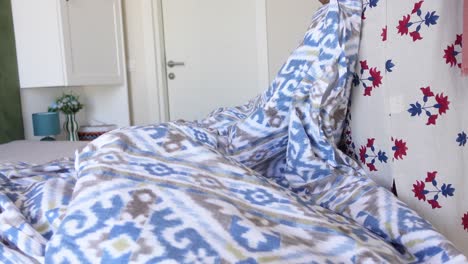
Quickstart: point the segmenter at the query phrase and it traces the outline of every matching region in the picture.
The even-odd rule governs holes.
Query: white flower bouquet
[[[51,105],[48,109],[49,112],[55,112],[60,111],[64,113],[65,114],[74,114],[81,110],[84,106],[84,105],[79,102],[79,97],[72,94],[63,94],[62,96],[56,99],[55,103]]]

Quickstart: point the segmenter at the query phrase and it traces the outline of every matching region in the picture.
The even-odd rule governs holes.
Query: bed
[[[218,109],[205,119],[193,122],[179,121],[114,130],[89,143],[74,159],[57,160],[40,165],[10,163],[0,166],[0,260],[5,263],[311,263],[466,263],[466,258],[428,223],[386,189],[379,186],[366,176],[359,164],[336,147],[340,141],[348,103],[350,72],[354,69],[359,41],[361,18],[361,2],[352,0],[333,0],[315,14],[303,42],[283,66],[270,88],[243,106]]]

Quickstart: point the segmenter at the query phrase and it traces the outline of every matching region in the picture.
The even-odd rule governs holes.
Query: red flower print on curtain
[[[429,28],[433,25],[436,25],[439,18],[435,11],[428,11],[425,15],[423,19],[422,15],[423,13],[421,9],[424,1],[420,1],[415,3],[413,9],[410,14],[404,15],[402,19],[398,21],[398,25],[396,28],[398,29],[398,33],[403,36],[409,34],[412,38],[414,42],[423,39],[422,35],[420,33],[422,26],[425,25]]]
[[[444,51],[444,56],[442,57],[446,60],[446,64],[449,64],[451,68],[452,67],[456,66],[461,69],[462,64],[461,61],[462,40],[462,34],[458,35],[457,36],[455,42],[447,47]]]
[[[462,218],[462,223],[464,230],[466,230],[468,233],[468,211],[467,214],[466,212]]]
[[[387,27],[386,25],[383,29],[382,27],[382,34],[381,32],[382,41],[386,41],[387,39]]]
[[[359,63],[353,73],[353,81],[352,97],[356,103],[350,108],[354,118],[350,123],[353,131],[344,131],[347,154],[355,158],[375,182],[390,189],[393,181],[401,199],[424,217],[431,220],[435,226],[468,256],[468,207],[464,191],[468,189],[468,181],[463,179],[468,171],[468,163],[464,157],[468,150],[468,127],[466,120],[468,109],[467,77],[462,75],[462,71],[465,53],[463,49],[468,48],[468,35],[462,29],[465,16],[468,12],[463,13],[464,7],[468,7],[468,0],[445,1],[441,0],[380,0],[370,8],[370,0],[363,0],[363,5],[367,7],[364,16],[362,42],[358,58]],[[384,162],[379,160],[379,152],[389,158]],[[424,67],[437,70],[437,75],[432,71],[425,71]],[[450,221],[455,225],[446,225]]]
[[[412,14],[417,13],[419,11],[420,11],[422,5],[424,1],[420,1],[416,3],[415,3],[414,7],[412,11]]]
[[[393,145],[392,149],[394,152],[394,159],[399,160],[403,159],[403,157],[407,155],[407,152],[408,148],[405,141],[398,139],[394,139],[393,136],[391,139],[394,143],[394,147]]]
[[[385,152],[381,150],[377,150],[374,145],[375,138],[369,138],[367,141],[367,145],[364,145],[360,147],[359,152],[360,161],[368,167],[370,171],[378,171],[375,165],[377,160],[381,163],[387,163],[388,158]]]
[[[422,200],[426,201],[425,190],[425,183],[422,181],[416,181],[415,185],[414,183],[413,186],[413,191],[415,195],[416,198],[418,198],[418,200]]]
[[[413,104],[410,104],[410,108],[408,110],[412,117],[416,116],[420,116],[424,111],[428,118],[426,125],[436,125],[436,121],[438,117],[444,115],[449,108],[450,103],[447,96],[442,93],[435,95],[435,97],[429,86],[424,88],[420,88],[423,94],[423,104],[419,103],[419,101]],[[428,103],[431,98],[433,103]]]
[[[413,190],[414,196],[420,200],[427,201],[431,205],[432,209],[442,208],[443,207],[439,204],[440,194],[446,198],[452,197],[454,195],[455,189],[451,184],[443,184],[439,189],[436,178],[438,171],[433,172],[427,172],[427,176],[424,182],[417,180],[415,184],[413,184]],[[430,196],[433,199],[429,199]]]
[[[372,90],[378,87],[382,84],[382,81],[383,77],[380,71],[375,67],[372,68],[368,66],[367,61],[368,60],[363,60],[365,61],[360,61],[360,68],[361,68],[360,72],[361,76],[355,73],[354,76],[353,81],[353,85],[357,87],[361,83],[364,88],[364,96],[371,96],[371,94]]]

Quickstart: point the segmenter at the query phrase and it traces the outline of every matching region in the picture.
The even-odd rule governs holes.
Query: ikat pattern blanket
[[[316,13],[302,43],[283,66],[270,88],[243,106],[216,110],[208,118],[195,122],[178,121],[155,125],[119,129],[104,135],[92,142],[72,161],[57,161],[39,167],[21,163],[2,165],[0,180],[0,260],[5,263],[225,263],[399,263],[443,262],[465,263],[467,259],[428,223],[390,193],[370,180],[356,162],[338,149],[346,114],[353,70],[357,60],[361,24],[362,2],[354,0],[333,0]]]

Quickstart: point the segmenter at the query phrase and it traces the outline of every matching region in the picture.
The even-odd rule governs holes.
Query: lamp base
[[[39,141],[55,141],[56,139],[51,136],[48,136],[43,138]]]

